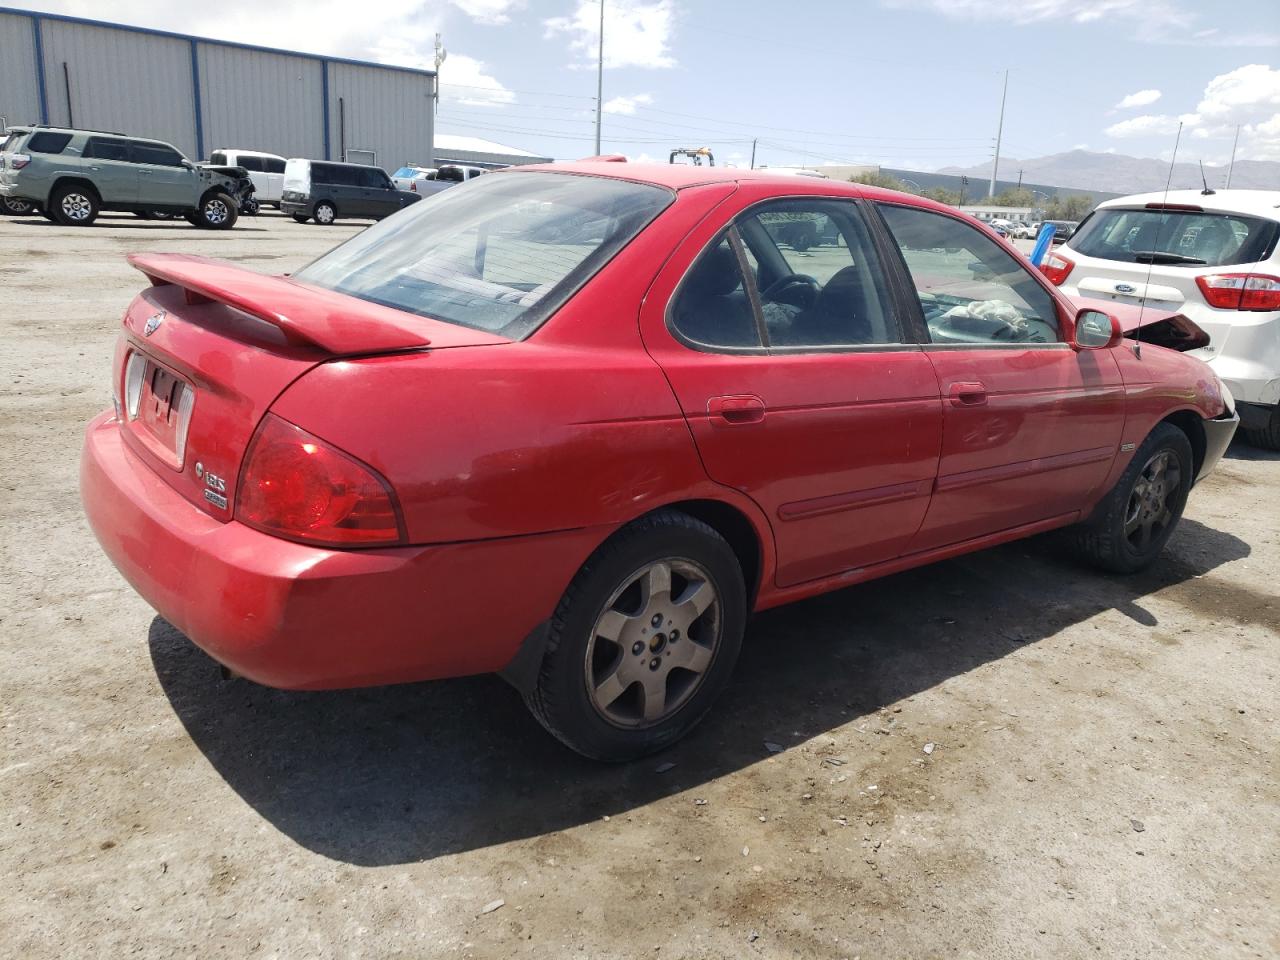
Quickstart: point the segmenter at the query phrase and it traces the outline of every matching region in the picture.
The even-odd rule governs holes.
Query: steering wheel
[[[803,308],[810,307],[816,300],[822,286],[817,279],[809,275],[797,274],[789,274],[773,282],[761,292],[761,299],[784,303]]]

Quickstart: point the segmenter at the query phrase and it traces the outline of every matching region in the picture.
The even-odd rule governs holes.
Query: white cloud
[[[1120,102],[1116,104],[1115,109],[1125,109],[1150,105],[1160,99],[1162,95],[1161,91],[1157,89],[1145,89],[1125,96]]]
[[[498,106],[515,102],[516,96],[493,76],[487,73],[483,62],[467,56],[450,53],[440,70],[440,93],[442,101],[452,101],[472,106]]]
[[[674,9],[672,0],[645,2],[638,0],[611,0],[605,6],[604,45],[605,67],[610,68],[628,67],[669,68],[677,65],[669,46],[674,25]],[[596,0],[579,0],[572,16],[551,18],[544,21],[546,38],[568,35],[570,49],[576,59],[570,66],[583,67],[595,64],[598,52],[600,4]]]
[[[1162,114],[1160,115],[1141,115],[1112,125],[1106,128],[1104,132],[1108,137],[1121,138],[1175,134],[1178,128],[1179,117]]]
[[[1211,78],[1193,112],[1176,116],[1168,114],[1138,116],[1109,126],[1104,132],[1110,137],[1117,138],[1172,135],[1181,121],[1194,140],[1208,142],[1218,141],[1222,146],[1221,154],[1229,154],[1229,146],[1239,129],[1239,158],[1280,160],[1280,69],[1260,64],[1250,64]]]
[[[653,101],[653,97],[645,92],[630,97],[624,96],[615,97],[605,102],[602,109],[605,114],[633,115],[636,113],[637,107],[651,105]]]
[[[453,5],[477,22],[492,25],[501,25],[510,22],[510,11],[524,6],[523,0],[449,0]]]
[[[955,19],[1008,22],[1025,25],[1056,21],[1113,26],[1119,21],[1133,21],[1140,29],[1134,31],[1133,40],[1144,43],[1271,47],[1280,43],[1280,35],[1253,30],[1225,34],[1220,29],[1197,27],[1202,14],[1188,9],[1178,0],[1022,0],[1018,3],[1010,3],[1006,0],[880,0],[882,5],[893,8],[924,9]]]

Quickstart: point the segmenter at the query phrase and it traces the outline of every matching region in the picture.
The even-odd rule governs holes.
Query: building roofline
[[[326,55],[243,43],[111,22],[4,6],[0,6],[0,15],[4,14],[28,17],[40,21],[63,22],[125,31],[140,34],[273,54],[289,56],[324,62],[382,69],[434,78],[437,74],[431,70]]]

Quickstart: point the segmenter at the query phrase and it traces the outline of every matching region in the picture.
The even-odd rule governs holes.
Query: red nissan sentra
[[[845,183],[692,167],[648,167],[597,161],[498,172],[442,193],[366,230],[290,277],[266,277],[222,262],[179,255],[135,255],[130,260],[152,283],[127,309],[112,371],[115,407],[89,424],[82,463],[81,492],[92,528],[118,569],[164,617],[230,670],[274,687],[320,690],[499,671],[521,690],[539,721],[572,748],[594,758],[625,759],[657,749],[687,733],[728,684],[750,612],[1053,528],[1074,527],[1081,550],[1104,569],[1125,574],[1153,562],[1178,521],[1192,485],[1214,467],[1238,424],[1231,399],[1209,367],[1179,351],[1204,345],[1204,333],[1182,317],[1146,314],[1112,305],[1068,301],[1005,242],[956,210],[918,198]]]

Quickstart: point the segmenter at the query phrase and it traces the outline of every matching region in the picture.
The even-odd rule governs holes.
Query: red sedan
[[[1082,552],[1108,571],[1131,572],[1154,561],[1177,523],[1192,485],[1214,467],[1238,424],[1231,400],[1210,368],[1177,350],[1203,344],[1203,333],[1181,318],[1146,315],[1139,346],[1133,317],[1069,302],[1004,241],[956,210],[925,200],[847,183],[691,167],[642,167],[600,161],[498,172],[443,193],[373,226],[290,277],[267,277],[210,259],[136,254],[131,261],[152,283],[127,310],[113,368],[114,407],[87,427],[81,491],[91,525],[115,565],[165,618],[232,671],[271,686],[311,690],[499,672],[519,688],[546,729],[586,756],[620,760],[657,749],[688,732],[728,683],[750,612],[1043,531],[1072,526]],[[823,243],[789,245],[798,221]]]

